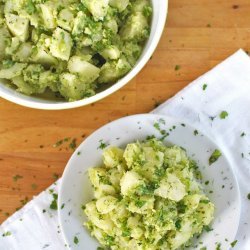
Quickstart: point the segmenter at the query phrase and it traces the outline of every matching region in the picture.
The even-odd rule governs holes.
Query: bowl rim
[[[155,33],[149,46],[142,58],[138,62],[130,72],[113,85],[89,98],[71,102],[53,103],[37,102],[31,99],[30,100],[26,99],[21,96],[14,95],[14,94],[9,92],[5,92],[0,89],[0,97],[1,97],[13,103],[19,104],[19,105],[31,108],[45,110],[62,110],[80,107],[85,106],[98,101],[112,94],[130,82],[143,68],[149,60],[154,52],[158,44],[163,33],[167,17],[168,11],[168,0],[164,0],[160,3],[161,5],[161,18],[158,20],[156,28]]]

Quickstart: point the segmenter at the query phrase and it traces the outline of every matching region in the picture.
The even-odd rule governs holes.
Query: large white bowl
[[[219,148],[215,143],[201,132],[194,134],[195,128],[178,120],[165,116],[150,114],[136,115],[123,118],[110,123],[99,129],[91,135],[80,145],[71,158],[67,165],[63,175],[58,198],[58,208],[64,207],[58,210],[60,227],[66,242],[71,249],[97,250],[98,243],[83,226],[83,222],[87,220],[81,207],[93,198],[93,189],[89,180],[87,172],[88,168],[102,165],[102,151],[99,147],[100,141],[115,146],[124,147],[129,143],[138,140],[143,140],[149,135],[154,135],[159,138],[163,136],[153,125],[161,119],[165,120],[165,124],[160,123],[161,129],[165,129],[170,135],[163,141],[167,145],[178,145],[184,147],[188,155],[197,162],[203,177],[203,184],[204,190],[207,195],[215,205],[215,215],[211,227],[213,230],[209,232],[204,232],[198,240],[195,236],[193,246],[199,244],[198,250],[205,246],[207,250],[215,250],[217,243],[221,244],[221,249],[230,249],[230,242],[233,242],[238,228],[241,207],[239,190],[237,182],[229,162],[225,154],[220,148],[222,155],[215,163],[209,166],[208,160],[214,150]],[[76,236],[79,240],[78,244],[73,243]],[[175,129],[169,129],[175,126]],[[193,247],[189,249],[197,249]]]
[[[0,97],[4,98],[8,100],[17,104],[32,108],[50,110],[57,110],[74,108],[90,104],[99,100],[111,94],[119,89],[129,82],[133,77],[135,77],[148,61],[156,48],[159,41],[164,28],[165,23],[167,14],[168,4],[168,0],[152,0],[153,12],[151,27],[151,31],[150,36],[145,46],[141,56],[136,64],[130,72],[121,79],[111,86],[97,94],[91,97],[82,100],[71,102],[62,101],[54,100],[49,100],[31,96],[27,96],[16,91],[3,84],[0,83]]]

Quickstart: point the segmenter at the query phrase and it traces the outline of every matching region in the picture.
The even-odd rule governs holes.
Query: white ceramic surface
[[[59,209],[64,203],[64,208],[58,210],[60,224],[65,240],[71,249],[96,250],[98,243],[82,225],[86,218],[83,213],[81,206],[91,200],[93,196],[93,192],[87,174],[87,169],[94,166],[98,166],[101,162],[101,158],[102,150],[98,148],[101,141],[108,144],[123,147],[127,144],[136,140],[143,140],[149,135],[154,135],[160,138],[160,134],[153,125],[161,118],[165,120],[165,124],[160,124],[161,128],[168,131],[169,135],[164,141],[167,145],[175,144],[181,146],[186,149],[188,155],[197,162],[203,176],[203,182],[209,181],[208,185],[203,185],[206,193],[215,205],[216,209],[215,214],[215,218],[211,226],[213,231],[203,233],[201,237],[193,243],[199,245],[198,249],[205,245],[208,250],[212,250],[216,249],[217,242],[221,244],[221,250],[225,250],[230,248],[230,243],[234,241],[238,226],[240,214],[240,202],[238,185],[229,163],[222,150],[222,156],[213,164],[209,167],[208,160],[212,152],[219,147],[201,132],[196,135],[194,133],[195,128],[170,117],[149,114],[126,117],[115,121],[99,129],[87,138],[78,148],[73,155],[68,163],[64,172],[59,193]],[[79,243],[75,244],[73,240],[75,236],[79,239]],[[173,126],[177,127],[171,131],[169,129]],[[202,242],[202,244],[197,243]]]
[[[153,14],[151,26],[151,31],[150,36],[145,46],[141,56],[137,63],[131,71],[121,79],[110,87],[99,93],[91,97],[81,100],[72,102],[60,101],[48,100],[35,97],[29,96],[19,93],[13,89],[10,88],[0,82],[0,97],[4,98],[10,101],[24,106],[38,109],[55,110],[67,109],[74,108],[90,104],[104,98],[109,95],[113,93],[128,83],[131,79],[135,77],[148,61],[152,55],[157,46],[164,28],[165,23],[167,14],[168,4],[168,0],[151,0],[153,8]]]

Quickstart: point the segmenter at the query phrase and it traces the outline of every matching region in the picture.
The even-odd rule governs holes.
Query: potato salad
[[[205,229],[209,228],[209,225],[213,219],[214,211],[214,205],[204,193],[199,180],[201,176],[197,166],[194,161],[188,158],[185,151],[181,148],[177,146],[166,147],[162,141],[152,138],[141,142],[137,142],[126,145],[125,150],[111,146],[104,150],[103,155],[103,166],[91,168],[88,170],[89,177],[94,189],[94,199],[85,205],[84,211],[88,219],[85,225],[91,233],[99,242],[104,249],[120,250],[172,250],[189,245],[194,235],[198,235]]]
[[[0,71],[0,78],[8,80],[16,90],[26,95],[41,94],[48,90],[53,92],[69,101],[79,100],[94,95],[100,86],[115,82],[131,70],[140,56],[145,42],[150,33],[150,24],[152,9],[149,0],[20,0],[0,0],[0,58],[1,62]]]

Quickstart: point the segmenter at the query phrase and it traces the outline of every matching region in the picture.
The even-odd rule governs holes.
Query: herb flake
[[[77,244],[79,243],[79,240],[77,236],[75,236],[74,239],[74,243]]]
[[[57,202],[58,198],[58,194],[54,193],[52,194],[53,198],[53,199],[50,205],[50,209],[55,210],[59,209],[58,208]]]
[[[34,183],[32,184],[31,185],[32,190],[36,190],[37,188],[37,184]]]
[[[220,114],[220,118],[223,119],[227,119],[225,118],[229,115],[227,111],[222,111]]]
[[[18,180],[23,178],[24,177],[18,174],[14,176],[13,177],[13,181],[17,182]]]
[[[207,225],[206,225],[202,228],[207,232],[213,231],[213,229]]]
[[[33,0],[28,0],[25,6],[25,8],[28,14],[32,15],[36,10],[36,8],[32,1]]]
[[[246,135],[245,132],[242,132],[241,135],[241,137],[244,137]]]
[[[237,244],[237,240],[234,241],[230,244],[232,248]]]
[[[70,144],[69,143],[69,148],[73,150],[73,152],[76,148],[76,138],[73,138]]]
[[[98,149],[105,149],[108,145],[108,144],[103,142],[103,140],[101,140],[99,141],[100,145],[99,144]]]
[[[249,192],[247,196],[248,200],[250,200],[250,194]]]
[[[199,133],[198,130],[194,130],[194,134],[196,137]]]
[[[55,181],[58,180],[59,176],[57,173],[53,173],[53,175],[52,176]]]
[[[203,84],[202,88],[204,92],[206,90],[208,85],[207,84]]]
[[[180,65],[176,65],[175,67],[175,71],[176,71],[180,70],[181,66]]]
[[[136,199],[135,204],[138,208],[142,208],[146,203],[146,201],[141,200],[137,200]]]
[[[211,165],[215,162],[223,155],[221,153],[217,148],[212,154],[209,159],[209,165]]]
[[[10,236],[12,234],[10,233],[12,232],[8,231],[4,233],[3,232],[2,237]]]

